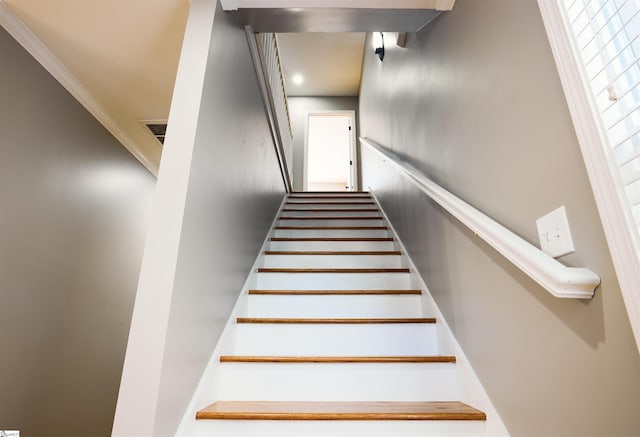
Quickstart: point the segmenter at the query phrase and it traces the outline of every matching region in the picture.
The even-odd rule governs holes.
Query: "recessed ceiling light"
[[[300,74],[295,74],[292,79],[294,84],[299,85],[303,83],[304,79],[302,75]]]

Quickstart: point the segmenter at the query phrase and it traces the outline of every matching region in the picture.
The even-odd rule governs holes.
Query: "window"
[[[640,346],[640,67],[640,0],[538,0],[539,5],[578,138],[626,306],[639,350]]]
[[[640,51],[640,6],[636,0],[565,0],[564,3],[575,41],[607,136],[612,156],[619,170],[619,175],[624,186],[628,206],[633,217],[636,231],[640,226],[640,67],[638,63]]]

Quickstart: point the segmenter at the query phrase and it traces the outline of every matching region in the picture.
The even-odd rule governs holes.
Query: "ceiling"
[[[19,29],[21,41],[49,70],[79,100],[153,173],[157,172],[162,150],[161,145],[140,121],[165,121],[168,117],[179,57],[191,0],[0,0],[0,23],[5,10],[9,10],[12,17],[9,21]],[[325,33],[278,33],[288,96],[358,96],[365,37],[364,33]],[[313,16],[306,19],[308,31],[314,23],[338,22],[334,18],[317,15],[314,8],[347,5],[357,9],[350,13],[363,17],[373,12],[358,8],[378,8],[402,5],[407,8],[430,7],[450,10],[454,0],[372,0],[366,4],[360,0],[333,0],[325,5],[328,0],[254,0],[226,0],[227,4],[247,2],[253,7],[306,4]],[[296,72],[304,76],[302,85],[293,84],[292,77]],[[420,10],[409,11],[411,16],[418,16]],[[338,15],[344,19],[346,13],[343,7]],[[295,13],[299,9],[289,8],[287,13]],[[33,53],[41,50],[40,43],[46,47],[42,53]],[[373,22],[364,20],[368,26]]]
[[[277,35],[278,43],[284,72],[287,95],[292,96],[357,96],[359,92],[363,54],[366,33],[282,33]],[[305,79],[300,85],[294,83],[293,78],[298,73]]]
[[[144,120],[167,120],[190,1],[188,0],[4,0],[5,4],[47,47],[88,92],[111,120],[135,145],[157,170],[161,154],[161,146],[139,121]]]

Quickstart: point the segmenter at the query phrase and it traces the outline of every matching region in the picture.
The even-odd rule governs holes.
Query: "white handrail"
[[[562,264],[478,210],[438,185],[417,169],[389,150],[369,139],[360,137],[360,142],[378,153],[384,158],[400,173],[406,177],[416,186],[476,234],[553,295],[562,298],[572,298],[587,299],[592,298],[596,287],[600,284],[600,277],[589,269],[568,267]]]

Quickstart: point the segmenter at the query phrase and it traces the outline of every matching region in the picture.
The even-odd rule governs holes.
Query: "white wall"
[[[145,251],[113,435],[118,437],[163,436],[173,435],[226,321],[284,194],[284,188],[249,52],[244,30],[234,18],[217,8],[214,0],[193,0],[177,77],[163,158],[161,163],[153,222]]]

